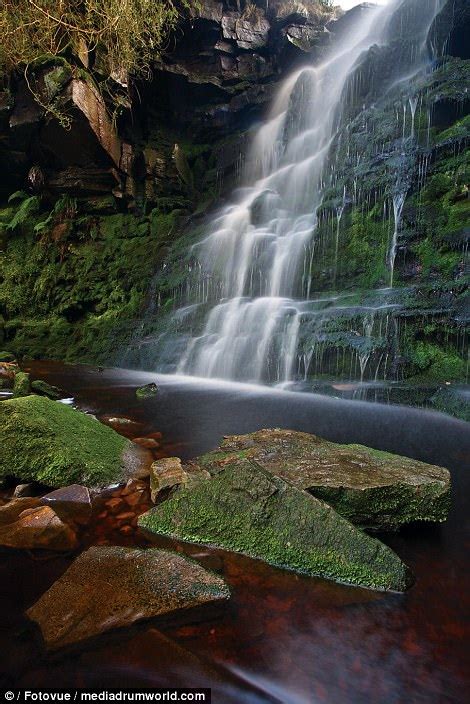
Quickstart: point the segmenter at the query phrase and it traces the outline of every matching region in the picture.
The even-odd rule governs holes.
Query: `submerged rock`
[[[171,498],[140,517],[138,525],[152,532],[195,543],[211,545],[261,559],[275,566],[351,584],[382,590],[405,591],[411,584],[411,573],[392,550],[373,538],[361,532],[322,501],[271,474],[254,461],[241,457],[231,456],[210,480],[199,483],[191,488],[178,490]]]
[[[56,513],[49,506],[31,506],[20,513],[15,521],[0,526],[0,545],[7,547],[19,549],[45,549],[57,551],[67,551],[75,549],[78,545],[77,537],[72,528],[60,520]]]
[[[158,386],[154,383],[150,383],[136,389],[136,395],[138,399],[143,399],[155,396],[158,392]]]
[[[327,502],[340,514],[355,524],[375,530],[395,530],[403,524],[413,521],[445,521],[450,507],[450,475],[448,470],[404,457],[358,445],[343,445],[331,442],[307,433],[276,429],[264,430],[241,436],[232,436],[225,438],[218,450],[199,458],[198,462],[211,473],[215,473],[235,456],[246,456],[271,473]]]
[[[104,486],[116,482],[124,482],[128,477],[142,475],[150,461],[147,451],[135,445],[92,417],[70,407],[43,397],[34,395],[22,398],[10,399],[0,403],[0,443],[2,450],[0,457],[0,481],[8,477],[14,477],[26,481],[34,481],[56,488],[76,483],[94,487]]]
[[[229,598],[230,592],[222,578],[206,570],[193,561],[177,554],[153,548],[145,550],[113,546],[109,547],[92,547],[80,555],[65,573],[39,600],[26,614],[39,625],[47,648],[53,650],[82,641],[115,628],[127,626],[137,621],[168,614],[213,602],[223,601]]]

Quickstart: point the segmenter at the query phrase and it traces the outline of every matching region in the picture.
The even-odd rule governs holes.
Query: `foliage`
[[[284,0],[278,4],[277,15],[282,18],[294,14],[300,14],[307,18],[312,19],[319,20],[323,17],[326,10],[331,8],[334,3],[330,0],[319,0],[316,2],[310,2],[298,0]]]
[[[247,2],[247,3],[242,14],[243,19],[250,21],[254,23],[258,22],[264,18],[264,13],[262,9],[252,2]]]
[[[6,230],[14,231],[14,230],[23,224],[32,216],[37,213],[40,207],[40,198],[37,196],[29,196],[25,194],[25,196],[10,221],[4,226]],[[13,196],[19,196],[23,192],[18,192],[11,197],[10,196],[9,203],[13,202],[17,199]]]
[[[24,67],[45,57],[59,56],[71,48],[74,52],[91,52],[98,48],[105,54],[108,76],[116,69],[137,73],[145,73],[149,71],[152,62],[163,48],[171,30],[175,28],[182,11],[195,5],[189,0],[4,0],[0,8],[0,31],[2,38],[0,49],[0,74],[7,75],[19,67]]]

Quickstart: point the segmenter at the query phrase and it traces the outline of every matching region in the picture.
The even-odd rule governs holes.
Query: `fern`
[[[38,212],[40,207],[40,198],[37,196],[30,196],[23,200],[10,221],[6,226],[5,230],[12,231],[24,224],[30,217]]]
[[[52,210],[46,218],[38,222],[34,227],[35,234],[39,234],[43,232],[51,225],[64,218],[66,219],[76,213],[77,207],[77,203],[76,199],[64,194],[55,204]]]
[[[27,193],[23,190],[19,190],[10,195],[8,199],[8,203],[10,204],[18,200],[23,200],[28,198],[29,197]]]

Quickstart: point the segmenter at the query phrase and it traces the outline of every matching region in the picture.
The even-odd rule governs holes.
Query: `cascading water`
[[[361,168],[361,151],[354,153],[348,142],[348,123],[365,107],[356,105],[361,86],[360,67],[374,46],[385,47],[397,31],[397,23],[406,22],[406,11],[410,6],[419,19],[418,28],[396,66],[389,66],[380,87],[381,95],[419,75],[428,62],[427,36],[432,23],[443,4],[443,0],[391,0],[387,5],[373,8],[368,6],[337,40],[321,65],[301,68],[284,82],[273,104],[268,121],[257,131],[244,173],[245,186],[211,225],[209,235],[192,249],[199,280],[186,304],[199,302],[208,312],[201,328],[171,345],[178,358],[176,373],[266,383],[285,383],[317,371],[326,345],[338,335],[331,322],[347,317],[347,343],[354,353],[361,381],[371,362],[375,339],[381,346],[387,335],[388,314],[397,304],[388,289],[378,290],[371,304],[348,306],[348,295],[335,294],[312,298],[311,292],[317,290],[312,270],[321,258],[324,244],[318,241],[319,214],[327,189],[337,184],[338,174],[345,159]],[[382,264],[388,268],[388,285],[393,286],[397,241],[407,187],[402,165],[395,167],[395,186],[382,198],[384,213],[394,213]],[[342,216],[349,202],[360,204],[357,176],[342,191],[333,209],[332,246],[335,255],[326,292],[336,290],[338,286],[338,254]],[[405,167],[407,145],[415,139],[418,98],[414,94],[404,100],[402,150]],[[193,307],[187,305],[173,315],[178,326]],[[387,354],[380,348],[375,375]],[[407,106],[411,111],[411,125],[407,124]],[[160,357],[159,369],[169,369]],[[337,352],[337,366],[340,359],[342,341]]]
[[[305,67],[287,80],[275,102],[270,119],[259,131],[253,146],[251,169],[258,177],[238,202],[234,204],[216,221],[213,232],[200,246],[199,259],[221,276],[221,301],[210,313],[203,334],[191,340],[189,352],[183,356],[177,371],[196,375],[258,381],[269,380],[280,381],[290,377],[292,350],[297,348],[296,340],[299,327],[299,297],[307,297],[306,278],[302,276],[315,243],[316,214],[322,198],[324,172],[341,113],[341,99],[345,84],[361,54],[373,44],[382,40],[388,14],[385,10],[367,13],[348,34],[347,40],[320,67]],[[287,358],[281,375],[273,364],[277,356],[276,350]]]

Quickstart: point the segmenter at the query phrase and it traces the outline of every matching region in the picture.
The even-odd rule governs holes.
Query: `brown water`
[[[362,442],[447,465],[452,471],[454,490],[453,506],[448,522],[441,526],[412,526],[385,540],[412,568],[418,581],[406,595],[377,593],[285,572],[245,557],[194,546],[175,545],[204,564],[223,573],[234,593],[230,604],[217,613],[206,612],[197,622],[169,621],[163,625],[153,622],[103,638],[77,652],[45,661],[22,614],[66,568],[73,556],[42,560],[15,552],[4,553],[0,562],[2,622],[0,634],[0,672],[6,684],[21,686],[212,686],[214,702],[314,702],[343,703],[468,702],[468,683],[466,679],[469,587],[468,571],[468,451],[470,446],[469,425],[435,413],[351,402],[292,394],[267,392],[241,387],[159,379],[160,393],[152,400],[137,402],[134,387],[154,379],[153,375],[119,370],[99,370],[52,363],[33,363],[30,368],[33,375],[61,386],[80,406],[99,414],[123,415],[140,423],[139,435],[163,431],[162,453],[190,457],[217,444],[222,434],[278,426],[310,431],[338,440]],[[162,641],[156,627],[187,651]],[[140,535],[136,542],[148,545],[147,536]],[[121,541],[113,532],[112,542]]]

